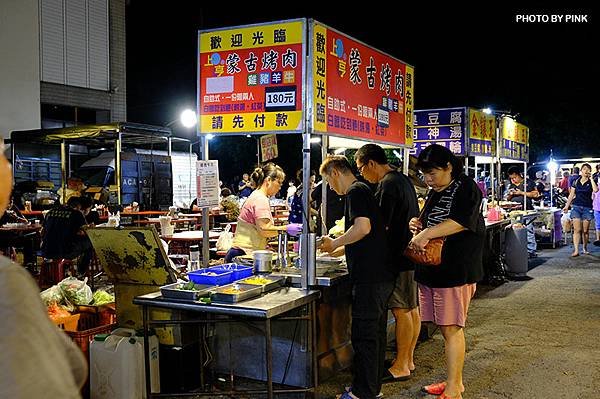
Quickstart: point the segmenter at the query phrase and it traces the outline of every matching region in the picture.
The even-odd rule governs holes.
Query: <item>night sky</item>
[[[255,2],[253,7],[241,9],[236,5],[222,8],[200,7],[200,1],[153,2],[130,0],[127,7],[127,73],[128,121],[163,125],[176,118],[182,108],[196,105],[196,64],[197,30],[304,17],[311,17],[408,63],[415,67],[415,109],[467,106],[482,108],[486,106],[518,113],[517,120],[529,127],[532,161],[546,159],[552,147],[555,157],[598,156],[600,147],[600,128],[595,95],[599,90],[598,27],[594,20],[591,9],[492,8],[482,4],[477,8],[429,5],[400,12],[391,12],[383,2],[364,2],[360,9],[351,10],[326,11],[318,7],[305,7],[283,12],[284,7]],[[225,156],[236,149],[250,154],[239,159],[242,164],[254,160],[254,140],[242,137],[213,140],[211,156]],[[523,23],[515,21],[518,14],[587,14],[588,23]],[[290,151],[300,151],[300,137],[287,137],[282,140]],[[296,156],[290,168],[299,164],[300,154]],[[177,129],[176,134],[183,136],[191,133]]]

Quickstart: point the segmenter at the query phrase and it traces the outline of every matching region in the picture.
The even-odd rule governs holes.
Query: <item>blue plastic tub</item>
[[[252,276],[253,274],[253,266],[247,266],[239,265],[235,263],[230,263],[226,264],[210,267],[206,270],[217,271],[225,271],[232,272],[231,279],[230,283],[236,281]]]
[[[214,285],[222,286],[230,283],[232,278],[233,272],[228,270],[219,270],[201,269],[196,271],[188,272],[187,274],[190,280],[197,284]]]

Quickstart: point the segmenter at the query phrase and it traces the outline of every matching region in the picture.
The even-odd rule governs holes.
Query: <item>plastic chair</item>
[[[61,258],[59,259],[44,259],[44,262],[41,267],[39,278],[39,283],[40,287],[48,287],[56,284],[65,278],[65,273],[67,269],[71,275],[75,277],[76,273],[75,262],[71,259]]]

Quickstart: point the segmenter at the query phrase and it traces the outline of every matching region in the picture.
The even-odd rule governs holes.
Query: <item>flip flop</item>
[[[430,395],[442,395],[445,389],[447,383],[444,380],[443,382],[435,383],[428,385],[422,387],[421,390],[422,391]]]
[[[382,379],[382,384],[396,382],[405,381],[410,380],[411,376],[410,374],[405,376],[396,377],[388,370],[386,370]]]
[[[578,254],[571,254],[571,257],[577,257],[580,255]]]

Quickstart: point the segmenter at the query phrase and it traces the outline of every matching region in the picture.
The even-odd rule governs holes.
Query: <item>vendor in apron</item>
[[[243,204],[237,221],[237,225],[232,246],[225,256],[225,262],[230,263],[234,257],[245,255],[252,255],[255,250],[266,250],[268,238],[277,236],[279,231],[286,231],[291,235],[298,235],[301,230],[302,224],[290,224],[282,226],[275,226],[271,212],[269,197],[273,196],[281,189],[285,176],[282,168],[272,163],[268,163],[263,166],[255,169],[250,178],[257,189],[253,191]]]

